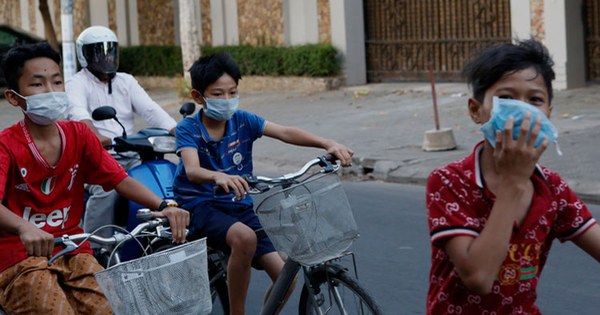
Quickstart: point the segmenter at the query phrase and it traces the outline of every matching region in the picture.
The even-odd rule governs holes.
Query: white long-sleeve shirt
[[[69,106],[64,116],[69,120],[79,121],[88,119],[92,121],[99,133],[106,137],[112,138],[122,135],[122,129],[114,119],[99,121],[93,120],[91,116],[92,111],[101,106],[109,105],[116,109],[118,119],[124,126],[128,135],[134,133],[134,113],[140,115],[149,126],[170,130],[176,126],[176,121],[155,102],[149,96],[133,76],[126,73],[118,72],[112,80],[112,93],[108,94],[108,84],[101,81],[85,68],[66,82],[65,88],[69,98]]]

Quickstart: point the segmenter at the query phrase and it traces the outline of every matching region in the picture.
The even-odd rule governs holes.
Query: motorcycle
[[[162,199],[173,199],[173,181],[176,171],[176,164],[164,158],[165,154],[174,154],[176,149],[175,137],[166,130],[159,128],[147,128],[128,136],[125,129],[116,116],[116,110],[109,106],[102,106],[92,111],[92,119],[97,120],[114,119],[123,129],[123,135],[115,138],[111,147],[116,153],[133,152],[138,153],[142,163],[129,170],[128,175],[142,183]],[[115,207],[116,224],[124,227],[131,232],[141,222],[136,217],[137,211],[144,207],[134,202],[121,198]],[[141,256],[142,250],[136,242],[127,242],[123,247],[116,258],[116,262],[132,260]],[[179,112],[185,118],[195,112],[195,103],[188,102],[182,105]]]

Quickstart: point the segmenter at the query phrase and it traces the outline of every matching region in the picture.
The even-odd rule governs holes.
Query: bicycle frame
[[[336,273],[346,268],[333,264],[322,263],[313,268],[304,266],[288,257],[272,289],[270,294],[261,311],[260,315],[271,315],[276,313],[279,308],[283,305],[285,297],[300,269],[303,269],[304,279],[304,284],[310,292],[310,296],[316,306],[315,297],[319,290],[315,284],[315,281],[312,276],[313,269],[318,270],[326,268],[334,268]],[[277,178],[270,178],[262,176],[258,176],[252,179],[255,185],[262,183],[287,187],[293,183],[296,179],[306,174],[311,167],[318,165],[324,168],[319,172],[333,172],[339,170],[339,166],[330,164],[331,156],[324,156],[312,160],[307,163],[298,171],[294,173],[286,174]],[[335,298],[337,304],[343,309],[343,303],[338,295]],[[257,191],[259,192],[250,192],[254,194],[262,193],[267,190]]]

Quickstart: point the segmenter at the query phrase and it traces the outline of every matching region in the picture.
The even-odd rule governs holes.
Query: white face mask
[[[37,94],[25,97],[13,90],[14,93],[26,101],[27,106],[27,110],[21,110],[36,124],[45,126],[56,122],[67,109],[69,102],[66,92],[52,92],[40,94]]]

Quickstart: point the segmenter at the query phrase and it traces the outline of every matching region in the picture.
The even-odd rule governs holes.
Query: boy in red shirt
[[[185,240],[185,228],[189,222],[188,212],[175,207],[163,207],[163,201],[142,184],[127,175],[117,162],[104,150],[97,137],[83,123],[58,120],[68,104],[59,67],[60,55],[46,43],[14,47],[8,52],[3,61],[2,65],[9,90],[4,93],[7,101],[24,112],[24,119],[0,133],[0,258],[0,305],[11,314],[113,314],[110,307],[98,286],[93,274],[102,269],[92,255],[89,244],[85,244],[72,254],[61,257],[48,267],[48,258],[62,249],[54,247],[53,239],[62,235],[84,233],[79,227],[84,203],[84,183],[101,184],[106,190],[115,189],[122,195],[149,208],[164,210],[156,213],[154,217],[168,217],[174,232],[174,241],[181,242]]]
[[[541,314],[535,303],[537,283],[553,240],[557,238],[562,242],[570,240],[600,262],[600,228],[584,204],[571,190],[558,174],[536,163],[549,144],[557,135],[548,119],[552,110],[552,97],[553,63],[545,47],[537,41],[529,40],[513,44],[498,45],[487,49],[465,67],[465,72],[474,92],[468,103],[469,112],[474,122],[483,125],[485,140],[476,146],[472,155],[433,171],[427,182],[427,205],[432,244],[432,263],[427,301],[427,315],[456,314]]]

